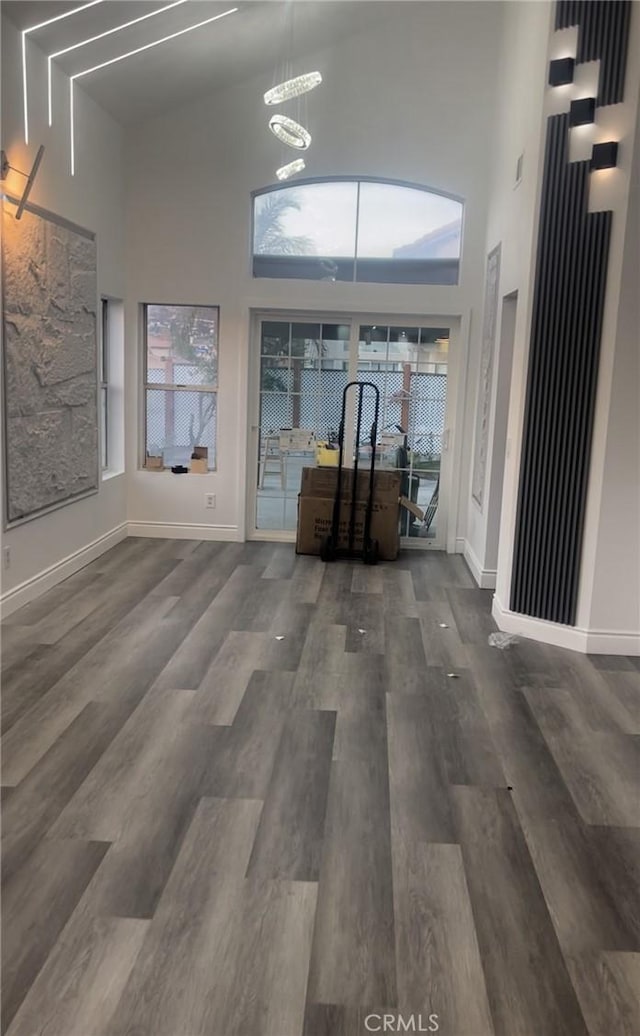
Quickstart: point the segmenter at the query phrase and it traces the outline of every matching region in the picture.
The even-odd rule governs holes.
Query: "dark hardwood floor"
[[[328,567],[283,545],[199,543],[131,538],[6,620],[3,631],[3,941],[2,1025],[8,1036],[359,1036],[371,1032],[437,1031],[444,1036],[636,1036],[640,1035],[639,775],[640,681],[637,660],[580,655],[522,640],[504,652],[489,646],[491,593],[476,589],[461,557],[411,552],[373,570],[342,561]]]

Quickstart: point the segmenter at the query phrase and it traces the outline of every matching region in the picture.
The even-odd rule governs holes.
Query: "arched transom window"
[[[340,178],[299,182],[255,192],[253,196],[253,276],[257,277],[412,284],[458,284],[464,208],[460,199],[426,188],[402,183],[361,178]]]

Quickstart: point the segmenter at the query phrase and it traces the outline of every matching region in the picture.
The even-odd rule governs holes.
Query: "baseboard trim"
[[[583,653],[640,656],[640,632],[590,629],[566,626],[515,613],[503,607],[496,596],[493,598],[492,614],[498,626],[503,631]]]
[[[487,589],[496,589],[496,584],[497,570],[493,569],[483,569],[478,559],[470,544],[465,539],[464,546],[463,555],[468,566],[475,581],[480,588]]]
[[[46,569],[3,594],[0,600],[0,616],[3,620],[20,608],[84,567],[128,536],[127,523],[125,522]]]
[[[183,539],[193,539],[213,541],[237,542],[241,540],[239,527],[230,525],[211,525],[183,523],[140,522],[128,521],[127,526],[129,536],[156,538]]]

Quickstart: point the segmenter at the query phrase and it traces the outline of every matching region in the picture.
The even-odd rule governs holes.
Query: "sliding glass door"
[[[402,471],[401,535],[405,546],[444,548],[446,503],[441,476],[446,439],[449,327],[420,323],[379,323],[361,316],[296,319],[265,316],[257,321],[252,355],[253,411],[249,484],[249,533],[250,537],[293,539],[297,522],[297,500],[303,466],[335,462],[343,390],[348,381],[363,380],[373,382],[380,390],[380,411],[375,465]],[[360,464],[370,463],[369,434],[373,417],[373,400],[366,400],[359,453]],[[353,464],[354,414],[349,412],[347,439],[346,463]]]

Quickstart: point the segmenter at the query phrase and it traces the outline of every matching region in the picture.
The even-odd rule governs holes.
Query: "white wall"
[[[465,551],[475,576],[485,586],[495,586],[498,545],[499,502],[501,498],[504,457],[504,423],[495,419],[508,402],[512,386],[499,376],[501,344],[510,349],[510,332],[505,335],[501,326],[504,296],[518,291],[515,329],[513,333],[513,380],[515,396],[512,402],[512,414],[521,415],[522,377],[528,351],[531,272],[542,147],[544,87],[551,5],[531,0],[522,2],[505,4],[499,68],[500,89],[496,134],[492,151],[493,160],[484,258],[501,243],[500,283],[494,355],[484,498],[482,509],[468,492],[468,519]],[[524,155],[521,181],[516,187],[516,163],[520,154]],[[505,489],[505,503],[508,508],[515,486],[510,480]],[[473,411],[477,405],[477,378],[473,385]],[[476,324],[479,350],[482,316]]]
[[[637,650],[640,654],[640,302],[638,288],[638,273],[640,266],[640,116],[637,121],[635,151],[630,181],[630,188],[612,376],[597,538],[593,564],[593,584],[590,604],[589,627],[598,631],[621,631],[635,634]]]
[[[636,123],[640,90],[640,4],[635,0],[632,12],[624,102],[596,110],[596,124],[571,130],[570,156],[573,161],[590,157],[592,143],[612,139],[620,142],[617,168],[590,174],[589,209],[613,211],[595,414],[576,621],[575,628],[511,614],[508,608],[517,499],[530,315],[528,305],[522,338],[517,331],[508,433],[509,448],[505,476],[494,614],[501,628],[580,650],[640,654],[640,634],[638,630],[638,463],[637,319],[633,309],[637,292],[637,260],[633,253],[634,226],[628,227],[634,146],[638,147]],[[567,110],[571,99],[594,94],[597,88],[598,62],[577,67],[574,84],[560,88],[546,88],[544,95],[544,116]],[[575,29],[553,34],[550,28],[548,59],[575,52]],[[541,90],[546,82],[546,68],[542,68]],[[531,265],[529,294],[534,271]]]
[[[364,285],[252,280],[250,273],[250,192],[273,182],[281,151],[268,129],[262,94],[272,83],[271,74],[193,102],[129,132],[127,139],[127,262],[128,516],[134,530],[150,532],[170,526],[172,533],[243,537],[247,446],[247,372],[251,308],[274,308],[317,311],[461,316],[463,345],[469,323],[479,319],[485,244],[486,203],[497,84],[496,71],[502,5],[490,3],[402,4],[402,16],[363,30],[304,62],[321,70],[325,82],[308,97],[308,123],[314,139],[307,160],[307,175],[360,174],[397,178],[429,185],[463,196],[467,204],[461,282],[457,287]],[[140,471],[139,402],[140,398],[139,303],[218,303],[221,307],[217,472],[203,477]],[[452,447],[465,446],[456,474],[467,481],[472,423],[468,397],[459,408],[466,421]],[[216,511],[204,510],[204,492],[216,492]],[[475,353],[470,361],[471,383],[476,364]],[[464,534],[465,513],[458,534]]]
[[[54,125],[48,128],[46,105],[46,58],[32,40],[27,41],[28,88],[30,100],[30,144],[26,148],[23,135],[20,36],[11,22],[2,18],[2,144],[13,166],[28,171],[39,143],[45,144],[44,158],[31,195],[31,201],[97,234],[98,293],[124,298],[123,135],[120,127],[78,88],[76,92],[76,122],[78,131],[77,172],[73,179],[69,173],[68,80],[54,69]],[[44,588],[44,583],[32,584],[19,593],[19,587],[119,527],[126,519],[125,480],[123,474],[103,482],[97,495],[89,497],[5,532],[2,543],[11,551],[10,567],[2,572],[3,605],[5,612]],[[5,188],[16,195],[23,181],[13,173]]]

